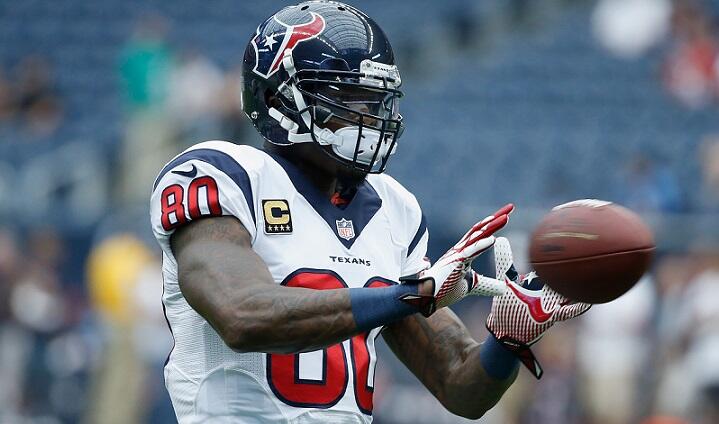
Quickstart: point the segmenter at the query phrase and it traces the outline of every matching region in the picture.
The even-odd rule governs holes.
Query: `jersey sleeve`
[[[419,219],[408,218],[411,223],[410,228],[415,228],[413,235],[408,244],[406,256],[403,261],[401,275],[404,277],[414,275],[429,267],[430,263],[427,257],[427,251],[429,236],[426,220],[424,215],[418,209]]]
[[[252,188],[252,178],[243,165],[229,154],[214,148],[198,148],[185,152],[174,159],[163,168],[155,181],[151,198],[150,210],[153,233],[166,254],[173,256],[170,247],[169,239],[176,229],[202,218],[220,216],[234,216],[244,225],[254,241],[257,233],[255,205]]]
[[[391,234],[394,242],[401,248],[400,271],[400,277],[407,277],[412,276],[427,268],[431,265],[427,256],[427,252],[429,237],[427,222],[416,197],[387,173],[370,175],[367,178],[383,199],[383,208],[386,208],[391,224]]]

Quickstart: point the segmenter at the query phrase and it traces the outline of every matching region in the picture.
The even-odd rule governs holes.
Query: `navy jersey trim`
[[[211,165],[228,176],[242,191],[252,215],[253,222],[256,223],[255,209],[249,176],[243,167],[229,155],[218,150],[202,148],[189,151],[177,157],[164,167],[156,179],[153,185],[153,190],[156,189],[160,181],[169,171],[175,167],[191,160],[199,160]]]
[[[354,196],[344,209],[339,208],[331,203],[327,196],[320,192],[294,164],[274,153],[266,152],[282,167],[296,189],[308,202],[312,207],[327,223],[337,238],[348,250],[360,236],[362,231],[382,206],[382,200],[370,183],[365,180],[357,187],[357,191]],[[348,240],[340,237],[338,233],[337,222],[344,219],[352,221],[354,237]]]
[[[408,246],[407,257],[409,257],[414,250],[421,239],[424,235],[427,230],[427,224],[425,215],[422,212],[421,220],[418,228],[416,232],[414,237]]]

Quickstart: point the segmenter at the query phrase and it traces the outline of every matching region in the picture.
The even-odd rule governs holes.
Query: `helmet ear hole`
[[[281,102],[277,96],[275,92],[274,94],[270,89],[266,89],[264,93],[264,97],[265,103],[266,104],[268,108],[276,108],[280,106],[281,106]]]

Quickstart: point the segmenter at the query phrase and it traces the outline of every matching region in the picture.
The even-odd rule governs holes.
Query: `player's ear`
[[[268,107],[275,107],[281,106],[279,99],[278,99],[274,93],[272,93],[269,89],[267,90],[266,90],[264,94],[264,98],[265,102]]]

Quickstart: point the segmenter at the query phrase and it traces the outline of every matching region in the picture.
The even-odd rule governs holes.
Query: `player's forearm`
[[[239,351],[296,352],[324,347],[350,337],[358,331],[353,317],[348,290],[313,290],[278,286],[272,279],[265,264],[257,256],[245,255],[229,261],[226,256],[233,251],[232,247],[214,242],[196,243],[197,244],[180,252],[179,282],[185,293],[189,287],[212,287],[212,290],[202,290],[201,296],[185,294],[191,306],[211,324],[228,346]]]
[[[228,346],[238,351],[282,353],[294,353],[319,349],[332,345],[375,327],[389,323],[416,312],[414,308],[398,300],[401,293],[410,289],[405,287],[369,288],[320,290],[276,285],[263,261],[255,255],[245,255],[229,261],[227,257],[232,247],[214,242],[204,242],[183,250],[180,254],[179,280],[190,305],[212,325]],[[214,287],[191,295],[190,287]]]
[[[480,417],[495,405],[514,381],[518,373],[516,365],[506,378],[494,378],[488,375],[483,364],[487,363],[481,357],[483,350],[480,344],[475,342],[470,346],[465,347],[461,356],[461,361],[455,364],[450,371],[450,377],[446,379],[443,389],[444,399],[443,404],[452,412],[467,418],[475,419]],[[509,360],[516,362],[513,357]]]
[[[278,286],[265,286],[245,296],[234,309],[238,340],[234,347],[241,351],[258,351],[276,353],[293,353],[316,350],[338,343],[360,333],[394,322],[417,312],[417,308],[402,301],[403,296],[410,293],[416,295],[418,288],[408,284],[377,288],[362,288],[323,290]]]
[[[291,353],[314,350],[332,345],[359,333],[397,320],[417,312],[416,308],[400,300],[401,296],[412,293],[416,295],[421,285],[425,291],[431,288],[426,283],[410,284],[380,288],[364,288],[317,290],[317,286],[311,284],[312,289],[280,286],[273,279],[264,261],[251,248],[249,235],[233,218],[214,218],[199,221],[177,231],[172,240],[172,246],[178,265],[178,281],[183,294],[190,306],[211,324],[228,346],[239,351],[257,351],[279,353]]]
[[[216,327],[222,329],[223,337],[230,347],[239,351],[278,353],[293,353],[316,350],[341,342],[359,333],[390,322],[415,312],[414,308],[398,304],[396,311],[391,303],[399,303],[396,296],[404,290],[399,287],[320,290],[269,285],[250,287],[234,295],[237,301],[228,306],[226,315]],[[389,305],[367,317],[367,307],[362,305],[362,299],[366,302],[376,302],[389,301]]]
[[[388,327],[383,334],[388,344],[401,361],[406,365],[447,409],[455,414],[473,419],[481,416],[497,402],[516,377],[516,366],[505,378],[494,378],[486,374],[481,355],[485,351],[471,336],[459,319],[448,309],[441,309],[428,319],[416,315],[407,318]],[[517,361],[510,357],[510,364]]]
[[[229,338],[230,346],[239,351],[256,351],[276,353],[292,353],[315,350],[329,346],[351,337],[360,332],[354,320],[348,289],[324,290],[320,291],[300,288],[290,288],[279,286],[269,286],[249,294],[233,308],[231,323],[232,333]]]

